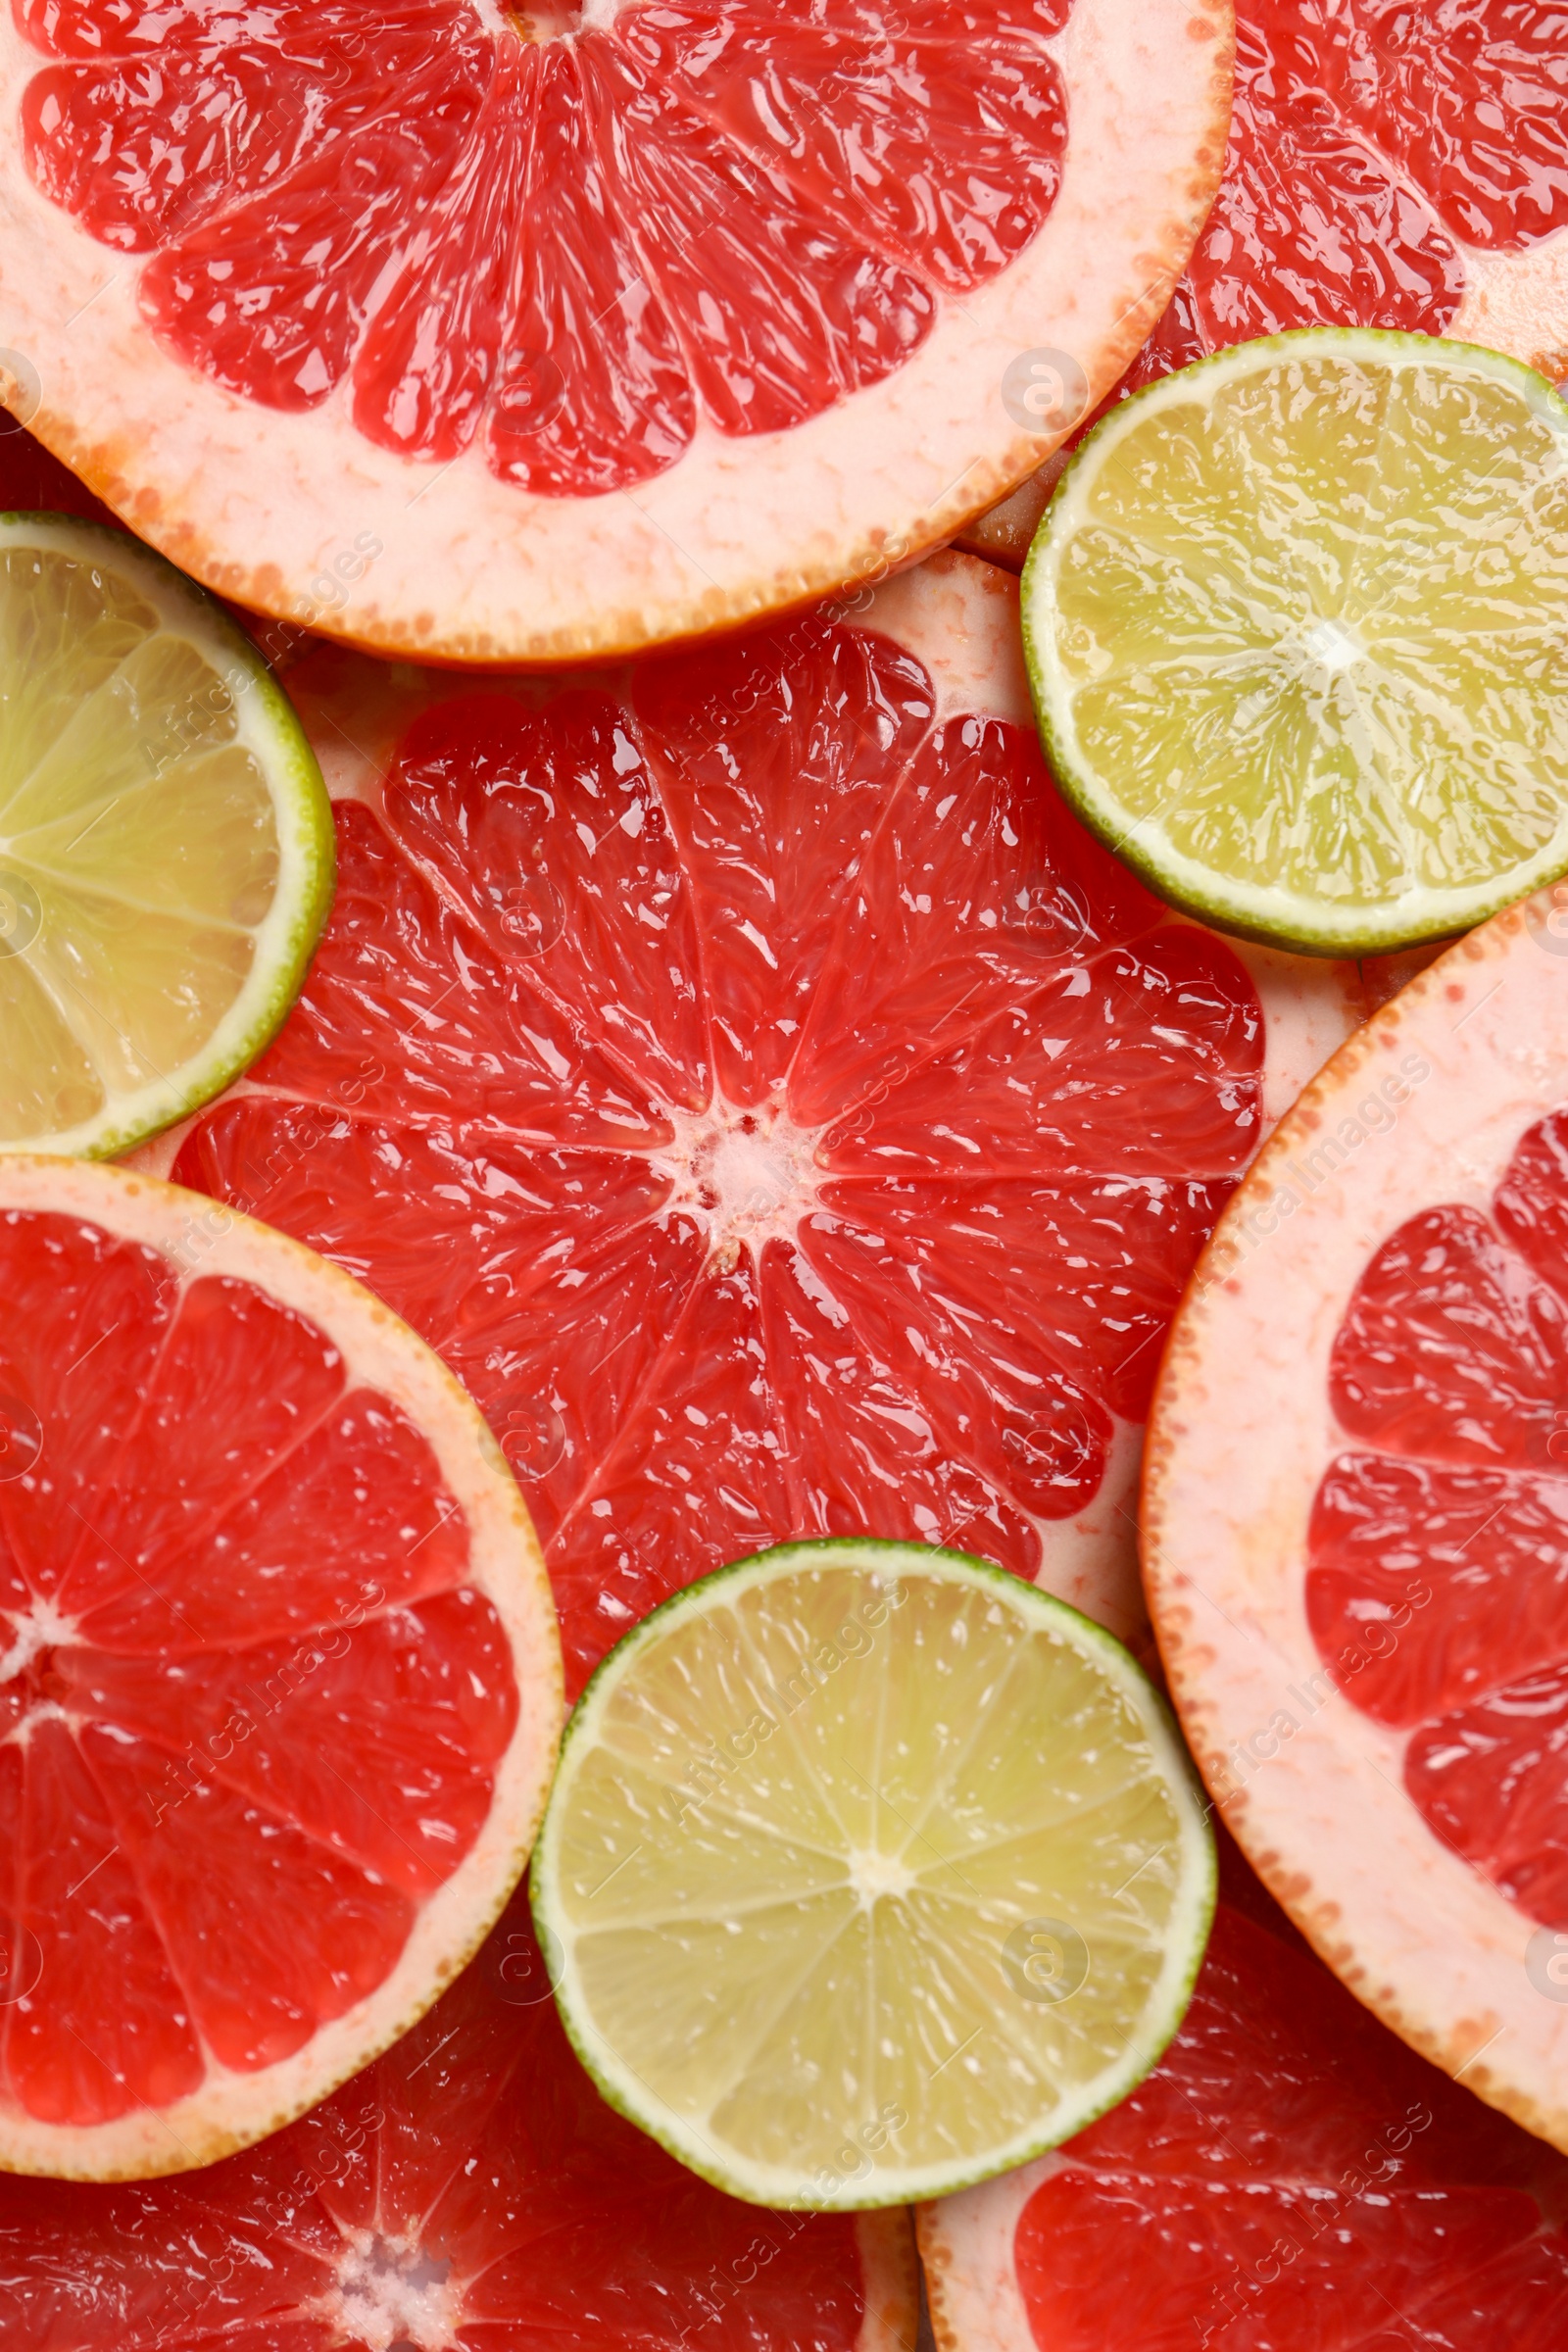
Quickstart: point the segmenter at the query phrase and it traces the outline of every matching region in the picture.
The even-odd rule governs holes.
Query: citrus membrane
[[[1568,702],[1561,631],[1568,582],[1568,409],[1544,380],[1515,362],[1469,346],[1363,329],[1318,329],[1272,338],[1220,354],[1150,387],[1105,417],[1062,476],[1025,568],[1025,644],[1039,722],[1063,791],[1085,819],[1169,901],[1225,927],[1305,953],[1378,954],[1463,929],[1568,866]]]
[[[208,596],[127,535],[58,514],[0,514],[0,1147],[101,1156],[119,1154],[220,1092],[268,1043],[291,1005],[330,906],[334,861],[332,818],[318,767],[294,712],[253,647]]]
[[[531,1877],[534,1908],[568,2034],[607,2097],[705,2179],[750,2201],[820,2209],[868,2207],[933,2196],[1021,2162],[1078,2130],[1142,2080],[1180,2023],[1201,1956],[1213,1903],[1213,1849],[1196,1784],[1163,1703],[1124,1648],[1074,1609],[1004,1572],[943,1548],[864,1540],[780,1545],[689,1586],[627,1635],[597,1672],[570,1721]]]

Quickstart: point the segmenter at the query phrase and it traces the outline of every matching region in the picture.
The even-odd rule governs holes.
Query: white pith
[[[1155,2061],[1185,2012],[1207,1935],[1214,1886],[1206,1819],[1193,1791],[1185,1755],[1145,1680],[1124,1652],[1079,1616],[1066,1617],[1049,1596],[997,1569],[925,1545],[847,1540],[777,1547],[685,1589],[629,1635],[600,1669],[573,1716],[536,1851],[531,1882],[535,1915],[563,1955],[557,2001],[576,2049],[611,2101],[699,2174],[729,2193],[762,2205],[819,2210],[882,2207],[942,2195],[1013,2167],[1078,2131],[1130,2090]],[[622,1752],[606,1720],[622,1685],[686,1623],[731,1610],[735,1595],[838,1566],[883,1582],[919,1578],[973,1590],[978,1579],[1028,1627],[1046,1627],[1077,1650],[1088,1676],[1102,1675],[1129,1707],[1147,1749],[1137,1771],[1169,1793],[1180,1851],[1180,1880],[1154,1978],[1118,2027],[1116,2057],[1094,2075],[1055,2083],[1055,2101],[1004,2143],[920,2161],[880,2155],[865,2178],[842,2179],[834,2188],[790,2167],[753,2157],[728,2138],[710,2111],[696,2119],[653,2090],[637,2067],[637,2054],[612,2046],[597,2024],[579,1954],[590,1934],[563,1882],[584,1857],[567,1849],[573,1788],[602,1745],[612,1755]],[[929,1862],[907,1869],[901,1853],[914,1836],[908,1819],[889,1808],[888,1852],[844,1854],[841,1858],[862,1908],[954,1866]],[[760,1848],[768,1834],[764,1800],[754,1786],[732,1808],[737,1839],[750,1830]],[[683,1919],[703,1916],[675,1871],[665,1891],[669,1911]],[[838,2094],[830,2067],[820,2092],[829,2112]],[[974,2073],[980,2062],[959,2049],[952,2057]]]
[[[1049,2179],[1071,2168],[1071,2158],[1054,2151],[997,2180],[979,2184],[922,2209],[917,2218],[918,2239],[937,2352],[1053,2352],[1051,2347],[1038,2347],[1017,2276],[1014,2244],[1018,2223],[1034,2192]]]
[[[279,864],[271,906],[253,931],[255,946],[250,972],[197,1053],[181,1065],[156,1074],[134,1092],[118,1092],[100,1069],[106,1100],[99,1111],[70,1127],[4,1139],[1,1150],[113,1157],[211,1095],[259,1052],[297,988],[305,947],[314,937],[330,870],[320,784],[297,722],[251,647],[225,617],[131,540],[62,516],[50,521],[0,520],[0,546],[36,547],[117,571],[155,612],[165,633],[192,644],[227,686],[234,707],[236,747],[250,753],[270,788]],[[68,1030],[93,1058],[71,997],[49,987],[24,948],[20,955]]]
[[[209,2053],[202,2086],[161,2110],[142,2106],[101,2126],[43,2123],[8,2100],[0,2101],[0,2169],[88,2180],[146,2178],[209,2163],[284,2126],[367,2064],[422,2014],[486,1935],[521,1871],[542,1806],[563,1716],[559,1638],[542,1558],[522,1500],[474,1406],[436,1356],[359,1284],[300,1245],[227,1207],[146,1175],[77,1160],[0,1156],[0,1206],[72,1215],[159,1251],[191,1280],[225,1275],[254,1284],[318,1326],[341,1352],[348,1382],[377,1389],[424,1434],[445,1485],[467,1518],[471,1545],[466,1582],[485,1594],[501,1620],[513,1651],[520,1701],[516,1731],[496,1768],[492,1808],[468,1853],[419,1914],[394,1969],[375,1990],[314,2035],[294,2056],[247,2074],[222,2067]],[[36,1646],[45,1627],[35,1609],[28,1638]]]
[[[1062,436],[1024,433],[1002,405],[1001,377],[1017,354],[1048,346],[1076,356],[1096,400],[1118,376],[1164,307],[1217,185],[1229,117],[1230,0],[1079,0],[1055,51],[1067,87],[1069,137],[1059,197],[1034,245],[994,281],[956,302],[944,296],[929,339],[895,374],[790,431],[731,440],[704,422],[676,466],[631,492],[589,499],[539,499],[498,480],[475,447],[448,466],[407,460],[365,439],[351,421],[346,381],[318,409],[289,416],[238,399],[163,354],[138,318],[137,264],[100,244],[32,187],[12,130],[25,85],[46,62],[0,19],[0,120],[9,131],[0,172],[0,307],[9,346],[22,352],[44,385],[31,429],[88,477],[132,525],[204,581],[276,615],[388,651],[478,662],[562,662],[707,630],[828,592],[933,546],[1027,473]],[[383,551],[350,583],[333,563],[366,534]]]
[[[1322,1474],[1346,1443],[1328,1404],[1329,1355],[1351,1294],[1374,1251],[1412,1215],[1451,1201],[1487,1211],[1521,1136],[1568,1098],[1568,966],[1551,930],[1556,902],[1545,893],[1492,921],[1436,962],[1340,1053],[1279,1130],[1225,1214],[1174,1326],[1152,1423],[1145,1492],[1145,1575],[1157,1631],[1190,1742],[1230,1825],[1266,1881],[1350,1989],[1412,2044],[1537,2133],[1568,2148],[1568,2010],[1536,1990],[1524,1962],[1537,1924],[1430,1830],[1401,1785],[1407,1735],[1382,1726],[1328,1682],[1304,1610],[1307,1519]],[[1389,1126],[1325,1166],[1320,1155],[1369,1091],[1412,1054],[1428,1069]]]

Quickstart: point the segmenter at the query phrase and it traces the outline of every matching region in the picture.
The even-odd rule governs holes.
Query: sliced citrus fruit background
[[[1568,2146],[1568,1816],[1561,1764],[1567,1709],[1568,1294],[1563,1275],[1568,906],[1545,895],[1500,916],[1448,953],[1344,1049],[1282,1125],[1229,1209],[1173,1331],[1152,1426],[1146,1496],[1146,1575],[1170,1680],[1195,1752],[1243,1845],[1333,1967],[1408,2040],[1541,2134]]]
[[[531,1890],[543,1947],[559,1955],[557,1996],[571,2041],[610,2101],[713,2184],[757,2203],[855,2208],[943,2194],[1037,2155],[1126,2095],[1165,2047],[1187,2005],[1213,1913],[1214,1858],[1201,1793],[1164,1703],[1125,1650],[1084,1616],[1001,1570],[933,1545],[858,1541],[782,1546],[702,1578],[628,1634],[598,1671],[571,1718],[534,1860]]]
[[[211,599],[124,533],[62,514],[2,514],[0,529],[0,1147],[108,1156],[124,1152],[221,1090],[270,1042],[293,1000],[330,906],[334,834],[321,775],[295,714],[251,643]]]
[[[1095,831],[1168,900],[1221,924],[1295,950],[1345,955],[1382,953],[1457,933],[1568,866],[1568,713],[1562,642],[1568,596],[1568,405],[1533,370],[1475,346],[1363,329],[1317,329],[1242,345],[1163,380],[1112,411],[1079,450],[1054,494],[1023,573],[1023,636],[1041,732],[1064,794]]]
[[[442,1352],[478,1400],[528,1494],[563,1613],[571,1690],[633,1621],[693,1575],[792,1535],[877,1534],[953,1543],[1042,1581],[1123,1634],[1141,1628],[1132,1494],[1146,1399],[1166,1323],[1200,1243],[1260,1133],[1356,1020],[1356,973],[1240,954],[1161,908],[1076,823],[1050,785],[1029,720],[1012,578],[962,557],[940,557],[839,618],[817,612],[752,642],[667,659],[621,679],[475,685],[324,650],[288,672],[337,798],[340,892],[304,997],[273,1049],[219,1105],[153,1149],[155,1165],[295,1233],[360,1274]]]
[[[547,1581],[519,1494],[468,1398],[426,1348],[344,1274],[269,1229],[157,1181],[70,1159],[0,1159],[0,2168],[100,2180],[175,2171],[221,2156],[299,2115],[409,2028],[479,1943],[522,1868],[552,1768],[561,1718],[560,1656]]]
[[[1235,102],[1224,178],[1214,209],[1165,315],[1118,387],[1119,396],[1241,340],[1320,324],[1360,325],[1453,336],[1509,354],[1556,380],[1568,376],[1568,87],[1563,77],[1561,25],[1550,9],[1504,0],[1449,0],[1413,8],[1399,0],[1238,0]],[[1020,565],[1060,465],[1056,460],[967,531],[962,543],[999,561]]]
[[[520,1892],[466,1973],[407,2037],[299,2123],[201,2173],[127,2189],[0,2180],[0,2336],[59,2352],[179,2352],[220,2342],[277,2352],[448,2352],[450,2347],[547,2342],[609,2352],[698,2344],[759,2352],[911,2352],[917,2292],[910,2228],[904,2214],[850,2216],[760,2212],[710,2190],[602,2102],[567,2046]]]
[[[1065,353],[1097,398],[1111,385],[1162,310],[1218,184],[1231,96],[1230,0],[832,0],[783,17],[732,0],[693,8],[588,5],[530,16],[481,0],[418,0],[390,14],[362,0],[232,10],[209,0],[170,16],[144,0],[21,0],[0,24],[0,191],[8,226],[0,261],[9,404],[144,536],[223,594],[378,648],[467,661],[560,661],[705,631],[822,593],[936,543],[1024,474],[1059,437],[1004,396],[1007,368],[1041,345]]]
[[[1502,2340],[1514,2352],[1554,2352],[1568,2330],[1568,2165],[1404,2049],[1345,1993],[1240,1870],[1226,1873],[1208,1953],[1183,2027],[1155,2073],[1120,2106],[1054,2155],[924,2211],[919,2235],[938,2352],[1180,2352],[1195,2344],[1248,2352],[1284,2345],[1416,2352],[1481,2352]]]

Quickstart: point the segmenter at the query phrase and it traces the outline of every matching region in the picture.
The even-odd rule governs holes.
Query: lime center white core
[[[358,2232],[341,2254],[336,2289],[324,2299],[330,2308],[325,2314],[341,2332],[341,2340],[361,2341],[372,2352],[455,2352],[462,2321],[461,2296],[449,2278],[451,2264],[425,2256],[418,2247]]]
[[[673,1144],[654,1159],[672,1182],[669,1209],[693,1215],[707,1226],[710,1252],[733,1265],[743,1245],[759,1257],[768,1239],[796,1240],[800,1222],[814,1207],[822,1177],[815,1153],[822,1128],[806,1129],[789,1120],[778,1102],[742,1110],[717,1096],[703,1113],[670,1113],[677,1131]]]
[[[914,1875],[901,1859],[874,1849],[854,1849],[849,1856],[850,1886],[867,1908],[880,1897],[901,1897],[914,1886]]]
[[[1300,634],[1300,650],[1320,670],[1332,676],[1339,674],[1365,657],[1365,650],[1353,635],[1341,622],[1334,619],[1320,619]]]

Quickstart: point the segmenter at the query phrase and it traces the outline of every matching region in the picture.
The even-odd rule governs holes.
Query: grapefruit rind
[[[203,2087],[158,2111],[146,2107],[97,2127],[55,2125],[0,2107],[0,2170],[83,2180],[146,2179],[207,2165],[276,2131],[316,2104],[407,2032],[468,1962],[498,1919],[526,1863],[545,1801],[564,1711],[559,1636],[547,1572],[522,1497],[478,1409],[433,1351],[352,1277],[271,1228],[209,1199],[143,1174],[41,1156],[0,1155],[0,1211],[19,1209],[72,1215],[157,1251],[193,1274],[231,1277],[257,1286],[318,1326],[341,1351],[350,1379],[372,1387],[405,1413],[430,1444],[446,1487],[467,1519],[471,1546],[466,1580],[491,1602],[509,1638],[521,1700],[515,1732],[496,1769],[493,1806],[470,1849],[420,1912],[395,1968],[374,1992],[322,2028],[294,2056],[248,2074],[210,2064]]]
[[[1407,883],[1397,894],[1344,909],[1318,893],[1282,884],[1253,885],[1182,852],[1152,815],[1129,808],[1115,776],[1095,765],[1082,747],[1060,651],[1065,628],[1056,595],[1071,539],[1088,521],[1095,485],[1119,465],[1127,438],[1164,412],[1198,402],[1209,406],[1229,387],[1297,360],[1343,358],[1396,374],[1405,367],[1487,378],[1517,391],[1523,414],[1544,425],[1557,446],[1559,482],[1568,475],[1568,401],[1524,363],[1478,346],[1382,329],[1314,326],[1222,350],[1140,390],[1108,413],[1069,460],[1045,510],[1022,574],[1022,632],[1038,724],[1061,791],[1084,822],[1168,903],[1226,932],[1302,956],[1367,957],[1454,937],[1568,869],[1568,808],[1544,848],[1473,881],[1445,888]],[[1342,847],[1324,841],[1318,870],[1336,872],[1345,860]],[[1561,606],[1543,591],[1542,635],[1547,634]],[[1317,613],[1303,593],[1300,620],[1333,626],[1338,615]],[[1238,486],[1229,503],[1246,517],[1249,502]],[[1537,534],[1543,552],[1549,544],[1549,517]]]
[[[1348,1304],[1374,1252],[1413,1215],[1455,1200],[1488,1206],[1523,1134],[1568,1098],[1568,965],[1559,947],[1560,893],[1541,892],[1451,948],[1337,1054],[1271,1139],[1223,1214],[1175,1320],[1156,1391],[1144,1465],[1144,1580],[1174,1701],[1213,1798],[1260,1876],[1345,1984],[1409,2044],[1536,2134],[1568,2151],[1568,2006],[1542,1996],[1526,1968],[1536,1923],[1426,1826],[1401,1785],[1403,1739],[1355,1707],[1327,1675],[1303,1606],[1308,1518],[1321,1474],[1345,1442],[1329,1407],[1329,1359]],[[1393,1123],[1370,1134],[1356,1107],[1390,1079],[1405,1094]],[[1365,1140],[1344,1141],[1348,1119]]]
[[[134,528],[196,577],[241,604],[381,653],[434,662],[539,664],[608,657],[730,626],[874,578],[939,543],[1025,477],[1065,435],[1022,430],[1003,403],[1002,377],[1020,353],[1067,354],[1083,370],[1091,402],[1109,390],[1161,314],[1212,203],[1223,168],[1231,103],[1234,18],[1230,0],[1081,0],[1053,49],[1065,82],[1070,129],[1060,191],[1040,234],[1021,258],[962,303],[941,297],[935,331],[898,371],[792,430],[734,439],[701,423],[682,460],[632,495],[547,499],[498,480],[476,445],[446,466],[407,459],[363,437],[352,422],[347,381],[319,406],[293,413],[260,409],[163,352],[138,312],[137,271],[37,190],[13,135],[0,162],[0,296],[8,341],[37,378],[37,395],[0,361],[0,386],[33,432]],[[13,126],[41,61],[8,11],[0,19],[0,121]]]
[[[859,2212],[943,2197],[1012,2169],[1070,2137],[1127,2095],[1156,2064],[1182,2023],[1203,1957],[1216,1900],[1216,1860],[1207,1808],[1169,1708],[1121,1642],[1069,1604],[991,1564],[941,1546],[859,1539],[818,1539],[780,1545],[710,1573],[673,1594],[627,1634],[596,1670],[568,1722],[530,1875],[531,1902],[541,1943],[553,1954],[557,2002],[568,2038],[606,2100],[700,2177],[738,2199],[776,2209]],[[681,1629],[768,1585],[824,1569],[857,1571],[880,1591],[916,1576],[993,1595],[1028,1625],[1059,1639],[1126,1703],[1152,1757],[1153,1771],[1176,1818],[1178,1886],[1155,1979],[1140,2011],[1129,2010],[1113,2030],[1121,2056],[1037,2122],[995,2146],[968,2148],[942,2161],[875,2164],[875,2180],[807,2187],[800,2168],[755,2161],[730,2141],[700,2130],[646,2082],[631,2052],[612,2046],[596,2021],[579,1957],[584,1931],[563,1882],[584,1856],[571,1845],[574,1793],[603,1746],[606,1711],[651,1651]],[[818,2104],[832,2099],[832,2073],[824,2069],[812,2094]],[[845,2114],[834,2121],[851,2146],[858,2119]],[[681,1914],[678,1883],[672,1877],[670,1910]]]
[[[111,1158],[122,1155],[220,1093],[263,1053],[288,1014],[331,908],[335,862],[334,826],[321,771],[299,717],[252,643],[212,598],[167,560],[120,531],[60,514],[0,514],[0,550],[24,547],[94,563],[126,581],[157,614],[164,634],[189,642],[228,688],[238,724],[234,744],[251,754],[270,787],[277,835],[278,872],[270,908],[254,929],[256,949],[250,972],[197,1054],[129,1095],[110,1093],[97,1115],[66,1129],[6,1139],[5,1150]]]

